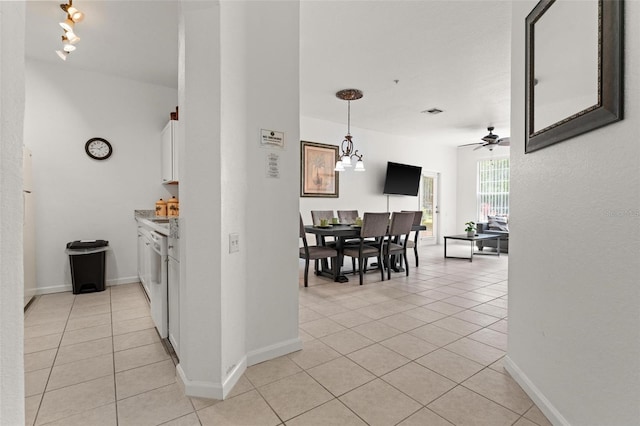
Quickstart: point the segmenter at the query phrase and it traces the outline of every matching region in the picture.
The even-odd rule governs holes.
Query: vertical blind
[[[478,161],[477,197],[478,219],[479,222],[487,221],[487,216],[509,215],[509,158]]]

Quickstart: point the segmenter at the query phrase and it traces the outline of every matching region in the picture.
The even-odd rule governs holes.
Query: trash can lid
[[[104,240],[77,240],[72,242],[67,243],[66,248],[69,249],[83,249],[96,248],[108,246],[108,241]]]

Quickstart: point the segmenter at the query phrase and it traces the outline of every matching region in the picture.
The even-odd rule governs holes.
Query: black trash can
[[[67,248],[66,253],[69,254],[73,290],[73,294],[104,291],[105,289],[105,256],[108,249],[108,241],[102,240],[79,240],[67,243]]]

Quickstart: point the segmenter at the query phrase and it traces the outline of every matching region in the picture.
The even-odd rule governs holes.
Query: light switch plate
[[[239,252],[239,234],[237,233],[232,233],[230,234],[229,235],[229,253]]]

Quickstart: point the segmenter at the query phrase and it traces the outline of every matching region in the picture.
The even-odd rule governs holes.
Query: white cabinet
[[[170,120],[162,131],[162,156],[161,171],[162,183],[178,183],[179,179],[178,166],[178,142],[177,133],[178,120]]]
[[[180,241],[170,237],[168,247],[168,299],[169,321],[169,340],[178,358],[180,357],[180,319],[179,315],[180,285],[180,267],[178,246]]]
[[[148,238],[148,232],[144,227],[139,225],[137,235],[137,245],[138,263],[137,261],[139,279],[145,290],[148,296],[150,289],[150,281],[149,283],[151,266],[150,252],[149,250],[150,242]]]

